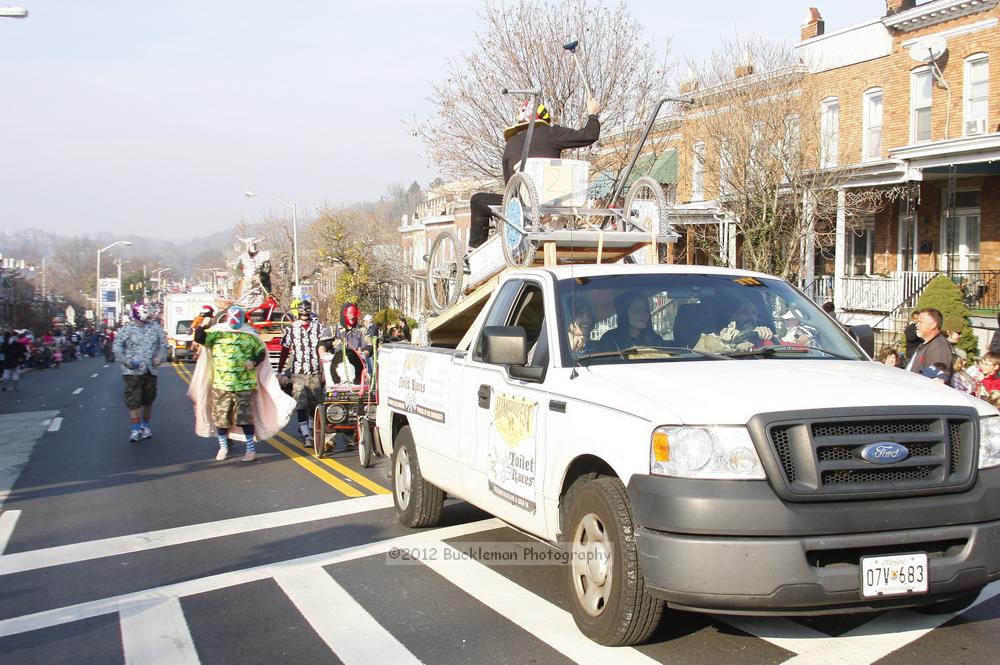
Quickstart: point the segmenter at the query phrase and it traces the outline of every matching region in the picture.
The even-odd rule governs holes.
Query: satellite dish
[[[935,61],[943,55],[947,49],[947,42],[945,38],[941,37],[930,37],[918,41],[908,48],[910,57],[915,61],[926,64]]]

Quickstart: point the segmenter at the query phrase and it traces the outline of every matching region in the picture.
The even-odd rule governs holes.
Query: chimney
[[[801,40],[804,41],[824,34],[825,28],[825,23],[818,9],[819,8],[811,7],[807,10],[806,20],[801,27]]]
[[[916,0],[886,0],[886,17],[916,7]]]
[[[744,55],[744,59],[743,63],[737,66],[734,73],[736,78],[742,78],[754,74],[754,63],[752,54],[748,48]]]
[[[699,86],[699,82],[695,73],[690,66],[686,70],[683,78],[679,85],[679,93],[686,95],[692,94],[698,90]]]

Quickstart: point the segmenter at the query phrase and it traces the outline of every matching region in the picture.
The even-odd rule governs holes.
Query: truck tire
[[[405,426],[396,434],[392,461],[394,503],[398,520],[408,527],[432,527],[439,523],[443,508],[444,494],[441,490],[423,479],[415,450],[411,432],[409,426]]]
[[[582,478],[573,484],[565,496],[568,520],[563,532],[570,548],[570,563],[566,568],[569,601],[573,617],[580,631],[593,641],[606,646],[624,646],[637,644],[647,640],[659,624],[663,609],[663,602],[646,593],[644,578],[640,569],[635,538],[635,526],[626,489],[618,478],[604,476],[592,479]]]
[[[959,613],[968,608],[978,597],[981,589],[980,588],[951,599],[913,608],[917,612],[930,615],[935,615],[955,613]]]

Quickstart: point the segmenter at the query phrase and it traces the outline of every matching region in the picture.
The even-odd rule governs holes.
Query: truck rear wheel
[[[579,479],[570,489],[564,498],[568,505],[567,522],[562,534],[570,539],[570,563],[567,567],[568,592],[572,615],[580,631],[595,642],[608,646],[623,646],[637,644],[646,640],[658,626],[664,604],[646,592],[644,579],[639,564],[635,534],[635,526],[626,489],[618,478],[599,477],[595,479]]]
[[[436,526],[440,520],[443,508],[444,494],[441,490],[423,479],[409,426],[404,426],[395,437],[392,468],[393,474],[394,501],[397,517],[402,524],[411,527],[429,527]]]

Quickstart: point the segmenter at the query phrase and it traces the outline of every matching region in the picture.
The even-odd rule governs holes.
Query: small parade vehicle
[[[336,367],[340,382],[334,381],[331,370],[331,354],[321,358],[325,380],[324,401],[316,407],[313,423],[313,446],[316,457],[321,457],[334,448],[333,436],[339,432],[343,434],[346,445],[356,445],[361,466],[365,468],[370,466],[374,457],[380,457],[384,454],[374,425],[377,402],[377,386],[375,374],[369,375],[363,357],[361,357],[362,376],[360,383],[354,383],[354,367],[344,358]],[[348,352],[357,354],[357,350],[349,349]],[[372,365],[377,368],[377,362]]]

